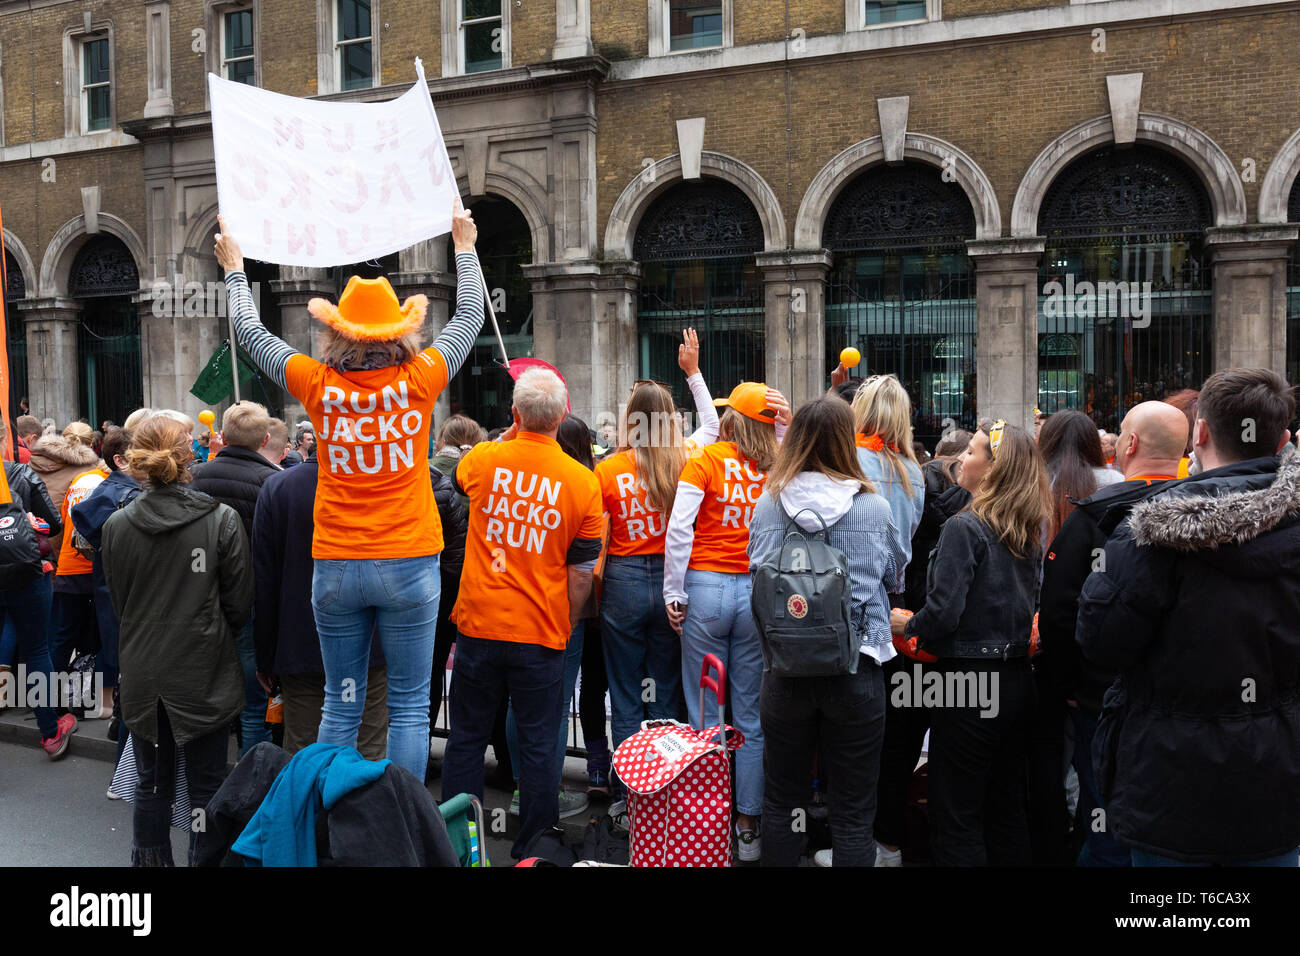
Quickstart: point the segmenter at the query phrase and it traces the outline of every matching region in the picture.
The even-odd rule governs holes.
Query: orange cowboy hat
[[[420,328],[426,314],[428,299],[423,293],[410,296],[401,305],[387,278],[367,279],[351,276],[336,306],[321,297],[310,298],[307,307],[310,314],[330,326],[346,338],[358,341],[384,341],[399,338]]]

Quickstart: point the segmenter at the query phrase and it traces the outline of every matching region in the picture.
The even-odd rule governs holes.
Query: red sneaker
[[[66,753],[71,734],[75,732],[77,725],[76,717],[70,713],[62,716],[58,719],[56,734],[52,737],[41,740],[41,746],[52,760],[58,759]]]

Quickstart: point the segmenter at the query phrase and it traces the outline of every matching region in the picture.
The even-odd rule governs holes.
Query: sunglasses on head
[[[665,383],[654,380],[638,380],[632,386],[633,390],[643,385],[655,385],[667,391],[671,394],[671,388]]]
[[[990,458],[995,460],[997,451],[1003,440],[1006,423],[1004,419],[998,419],[991,427],[989,433]]]

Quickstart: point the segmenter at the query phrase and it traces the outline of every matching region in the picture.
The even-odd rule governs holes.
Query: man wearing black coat
[[[1106,694],[1093,748],[1106,826],[1119,843],[1131,846],[1134,865],[1244,864],[1297,866],[1300,842],[1300,617],[1300,455],[1288,443],[1296,399],[1283,378],[1268,369],[1229,369],[1212,375],[1201,389],[1193,439],[1196,472],[1136,506],[1105,545],[1104,565],[1088,577],[1081,596],[1076,636],[1088,661],[1120,674]]]
[[[283,708],[283,748],[290,756],[316,740],[324,701],[324,669],[311,601],[313,567],[311,551],[314,528],[314,504],[319,471],[314,446],[302,465],[272,475],[261,488],[253,520],[252,551],[256,583],[253,621],[258,676],[265,689],[279,679]],[[388,725],[386,669],[379,641],[372,641],[365,702],[356,749],[368,760],[382,760],[386,757]]]
[[[233,508],[241,519],[246,542],[251,542],[255,506],[262,483],[282,470],[262,454],[270,441],[271,417],[265,407],[257,403],[241,400],[226,410],[222,418],[221,451],[206,463],[194,467],[193,488]],[[249,621],[240,632],[238,642],[244,676],[246,703],[240,718],[241,740],[241,756],[257,743],[273,739],[266,724],[267,694],[257,679],[253,623]]]
[[[1104,692],[1115,679],[1115,673],[1085,660],[1074,637],[1080,591],[1093,567],[1099,567],[1106,539],[1136,503],[1159,492],[1167,481],[1175,479],[1188,431],[1187,419],[1176,407],[1162,402],[1145,402],[1133,407],[1123,420],[1117,445],[1116,462],[1127,480],[1105,486],[1075,506],[1049,546],[1044,565],[1039,618],[1040,646],[1033,665],[1056,688],[1052,698],[1068,702],[1067,714],[1074,731],[1073,762],[1080,780],[1080,800],[1076,816],[1087,839],[1077,860],[1078,866],[1129,866],[1129,848],[1118,846],[1103,825],[1104,817],[1094,812],[1105,806],[1097,791],[1091,748]],[[1063,799],[1063,786],[1058,774],[1055,781]]]

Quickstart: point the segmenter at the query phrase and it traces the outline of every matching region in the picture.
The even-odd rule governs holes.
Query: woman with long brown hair
[[[1050,493],[1044,464],[1032,437],[1024,430],[1000,421],[974,435],[966,457],[985,456],[990,466],[967,507],[945,523],[929,569],[926,603],[911,619],[896,610],[891,621],[895,636],[938,658],[932,669],[941,690],[941,705],[931,711],[932,726],[929,759],[931,843],[936,863],[945,865],[1028,864],[1030,852],[1025,806],[1027,725],[1033,707],[1034,687],[1028,657],[1032,623],[1037,604],[1044,523],[1050,511]],[[931,706],[929,674],[925,694],[902,679],[892,695],[909,704]]]
[[[736,802],[740,860],[757,861],[762,848],[757,824],[763,801],[762,731],[758,704],[763,665],[761,650],[750,606],[751,587],[748,552],[750,522],[778,448],[777,427],[789,413],[782,397],[762,383],[742,382],[727,399],[715,400],[715,405],[727,405],[719,424],[720,440],[700,450],[682,469],[666,533],[663,592],[670,622],[682,637],[682,681],[693,684],[699,679],[705,654],[715,654],[727,669],[728,696],[735,725],[747,742],[736,754]],[[692,725],[700,726],[699,701],[695,694],[685,694]]]
[[[185,424],[156,414],[137,428],[125,457],[130,471],[144,485],[145,493],[109,517],[102,529],[102,559],[110,597],[120,625],[119,659],[122,676],[119,697],[123,721],[133,738],[138,777],[135,799],[132,862],[135,866],[171,866],[169,827],[177,751],[184,752],[190,806],[205,807],[225,777],[229,725],[244,706],[244,685],[236,640],[253,604],[253,577],[248,542],[237,512],[190,487],[191,438]],[[197,835],[190,837],[191,863]]]
[[[862,471],[855,452],[851,412],[838,397],[822,397],[802,406],[792,420],[751,521],[748,554],[754,569],[793,532],[825,532],[825,543],[846,554],[850,580],[850,617],[859,652],[854,673],[828,677],[787,677],[764,673],[760,692],[760,716],[764,735],[763,866],[797,866],[804,836],[791,826],[793,811],[805,804],[817,753],[831,782],[831,824],[834,866],[873,866],[876,856],[872,837],[878,773],[885,722],[885,692],[881,664],[896,655],[890,636],[888,586],[894,582],[903,556],[891,527],[891,508]]]
[[[1042,427],[1038,441],[1039,448],[1048,474],[1052,496],[1052,508],[1047,533],[1048,542],[1054,537],[1074,507],[1074,502],[1088,498],[1101,486],[1123,481],[1122,473],[1106,467],[1100,434],[1092,420],[1080,411],[1066,410],[1051,415]]]
[[[618,450],[595,467],[610,528],[600,601],[601,634],[612,710],[610,747],[615,749],[636,731],[643,719],[676,719],[681,705],[681,645],[662,601],[666,527],[676,497],[678,481],[690,453],[713,443],[718,433],[718,416],[699,366],[699,339],[694,329],[686,329],[679,350],[679,362],[696,405],[700,426],[688,439],[682,435],[672,395],[663,384],[645,380],[634,384],[619,426]],[[646,701],[647,686],[654,690]]]

